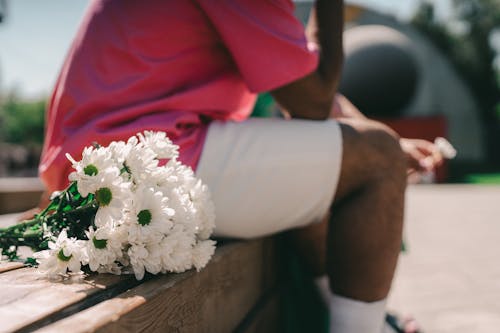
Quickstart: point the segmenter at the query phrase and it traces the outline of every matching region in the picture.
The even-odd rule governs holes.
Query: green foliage
[[[29,101],[24,101],[18,98],[14,94],[6,98],[0,105],[0,141],[13,143],[30,146],[35,145],[41,145],[43,141],[44,129],[45,100]]]
[[[494,60],[497,55],[491,44],[490,39],[500,26],[500,0],[453,0],[452,19],[448,22],[440,22],[435,15],[433,3],[423,1],[419,11],[412,21],[413,25],[423,32],[447,57],[469,87],[480,107],[480,114],[485,132],[487,155],[487,163],[497,168],[500,167],[500,151],[496,145],[500,139],[500,88],[499,75],[494,66]],[[463,29],[452,29],[457,26]]]
[[[275,112],[276,114],[276,104],[271,94],[267,93],[263,93],[258,95],[258,97],[252,113],[252,117],[261,117],[265,118],[268,117],[272,117]]]
[[[423,2],[412,23],[432,40],[435,45],[443,51],[469,86],[479,104],[484,111],[482,115],[486,122],[496,119],[495,109],[499,101],[500,89],[493,63],[495,56],[495,52],[492,48],[489,41],[492,31],[500,25],[500,2],[496,0],[453,0],[453,21],[465,28],[464,33],[454,33],[450,31],[448,22],[440,22],[435,16],[433,3]]]
[[[48,243],[51,239],[50,234],[56,238],[62,229],[66,229],[69,237],[76,237],[79,239],[86,239],[85,231],[88,230],[89,226],[94,226],[94,219],[98,206],[93,194],[89,194],[84,199],[78,191],[76,182],[72,182],[67,189],[59,193],[51,199],[51,204],[40,213],[36,215],[34,219],[30,220],[4,228],[0,228],[0,245],[1,255],[5,256],[10,260],[15,260],[19,259],[17,251],[19,246],[27,246],[36,251],[48,249]]]

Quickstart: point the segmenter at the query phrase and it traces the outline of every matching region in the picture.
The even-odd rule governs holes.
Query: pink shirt
[[[249,116],[255,100],[255,93],[273,89],[312,72],[317,66],[318,58],[316,53],[308,49],[302,25],[293,15],[292,1],[228,0],[169,1],[165,0],[94,0],[88,9],[62,68],[48,107],[46,136],[40,167],[40,175],[50,191],[65,188],[71,167],[65,156],[67,152],[79,160],[83,148],[95,141],[105,146],[112,140],[124,140],[138,132],[148,129],[166,131],[170,138],[180,146],[180,160],[195,168],[202,150],[209,122],[214,119],[241,121]]]

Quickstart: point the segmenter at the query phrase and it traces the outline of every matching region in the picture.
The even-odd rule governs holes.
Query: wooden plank
[[[0,275],[0,320],[0,332],[9,332],[43,325],[78,311],[82,308],[93,305],[105,298],[107,294],[115,292],[113,296],[127,289],[130,284],[134,285],[135,279],[131,276],[115,276],[110,274],[92,275],[82,279],[75,278],[61,282],[49,281],[43,276],[36,272],[34,268],[23,268],[5,272]]]
[[[276,292],[271,295],[262,305],[262,306],[252,319],[250,325],[241,333],[267,333],[282,332],[285,328],[281,325],[283,321],[282,314],[281,297],[280,293]]]
[[[19,212],[32,208],[38,205],[42,193],[45,188],[39,178],[18,177],[20,178],[0,178],[0,214]]]
[[[41,191],[35,191],[33,192],[0,192],[0,214],[12,213],[25,211],[29,209],[33,208],[37,206],[40,200],[42,193]]]
[[[24,264],[19,262],[12,262],[4,261],[0,261],[0,273],[6,272],[12,270],[25,267],[24,266]]]
[[[0,214],[0,228],[8,227],[9,226],[17,223],[18,220],[21,215],[20,213],[13,213],[11,214]]]
[[[282,304],[283,300],[282,294],[287,291],[287,289],[280,286],[275,288],[262,296],[261,298],[254,306],[244,319],[232,333],[250,333],[283,332],[285,329],[283,308]]]
[[[10,193],[17,192],[25,193],[26,192],[41,192],[44,190],[44,186],[41,180],[37,177],[5,177],[7,178],[0,177],[0,192]]]
[[[277,255],[275,240],[267,239],[232,243],[219,248],[211,262],[199,274],[192,271],[186,273],[160,276],[144,283],[118,296],[41,329],[37,332],[143,332],[232,332],[265,291],[276,285]]]

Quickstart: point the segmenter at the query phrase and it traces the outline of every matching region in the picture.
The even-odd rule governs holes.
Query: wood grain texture
[[[275,285],[277,268],[276,245],[273,239],[231,243],[219,248],[211,262],[199,273],[191,271],[185,273],[159,276],[136,287],[118,296],[41,329],[36,332],[149,332],[232,332],[266,290]]]
[[[284,316],[283,317],[282,296],[283,289],[276,289],[267,295],[254,307],[255,311],[245,318],[245,322],[236,329],[233,333],[270,333],[283,332],[285,328],[283,324]]]
[[[24,264],[19,262],[12,262],[4,261],[0,261],[0,273],[6,272],[12,270],[25,267],[24,266]]]
[[[93,302],[98,302],[117,286],[121,286],[122,291],[126,289],[122,286],[134,281],[132,276],[117,276],[106,274],[89,276],[84,279],[73,279],[60,282],[50,281],[40,274],[33,268],[22,268],[5,272],[0,275],[0,320],[0,332],[9,332],[17,330],[24,330],[43,325],[65,315],[70,314],[90,305],[84,302],[89,299]]]
[[[0,178],[0,214],[19,212],[35,207],[39,202],[42,193],[44,189],[43,184],[39,178],[35,178],[20,177],[18,178]]]

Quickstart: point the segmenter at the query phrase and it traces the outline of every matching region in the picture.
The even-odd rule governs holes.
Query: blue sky
[[[8,0],[7,19],[0,26],[0,86],[2,90],[15,88],[23,95],[31,97],[48,94],[54,82],[86,6],[89,1],[83,0],[48,0],[44,1],[34,0]]]
[[[33,98],[49,94],[66,53],[87,5],[87,0],[8,0],[8,16],[5,22],[0,25],[0,90],[7,91],[14,89],[23,96]],[[403,18],[409,16],[414,6],[421,0],[353,0],[349,2],[362,4],[377,8],[382,11],[393,13]],[[435,0],[439,3],[444,4],[441,8],[442,12],[446,12],[446,4],[450,0]]]

